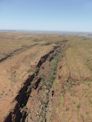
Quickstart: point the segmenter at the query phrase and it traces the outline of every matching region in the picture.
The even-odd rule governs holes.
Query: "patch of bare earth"
[[[47,34],[37,34],[31,33],[33,34],[25,33],[0,33],[0,45],[1,43],[0,52],[0,122],[92,122],[92,43],[91,38],[82,37],[74,36],[63,36],[52,34],[51,35]],[[8,45],[5,45],[7,41]]]
[[[46,47],[48,46],[39,47],[41,46],[37,46],[33,47],[24,52],[14,56],[6,60],[1,63],[0,64],[0,121],[2,121],[5,117],[7,114],[8,110],[10,110],[10,109],[13,104],[12,102],[20,88],[22,87],[23,81],[25,81],[29,75],[30,75],[34,72],[35,66],[36,66],[38,62],[41,57],[42,56],[46,53],[50,51],[52,47],[50,46]]]

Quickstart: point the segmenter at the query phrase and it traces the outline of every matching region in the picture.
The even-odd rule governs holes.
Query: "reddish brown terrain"
[[[6,32],[1,32],[0,35],[0,122],[92,122],[92,39],[85,37],[65,35],[62,36],[58,34],[42,34],[26,33],[10,32],[12,33]]]

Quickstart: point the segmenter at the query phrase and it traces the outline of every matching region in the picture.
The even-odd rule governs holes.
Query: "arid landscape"
[[[0,32],[0,122],[92,122],[92,38],[76,34],[75,35],[71,34],[63,34],[47,33],[49,34],[43,33],[9,32]]]

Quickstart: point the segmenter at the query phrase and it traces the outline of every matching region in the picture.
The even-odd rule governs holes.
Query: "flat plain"
[[[12,32],[0,32],[0,122],[92,122],[92,37],[87,37],[75,35],[66,35],[68,34],[62,35],[53,33],[47,34],[43,33],[34,33]]]

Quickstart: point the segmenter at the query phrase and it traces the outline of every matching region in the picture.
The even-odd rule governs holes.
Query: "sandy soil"
[[[73,36],[65,35],[67,36],[62,36],[54,34],[41,34],[19,33],[0,33],[0,122],[16,122],[20,121],[27,122],[92,122],[92,115],[91,117],[92,109],[92,88],[91,90],[92,84],[92,43],[91,38]]]

